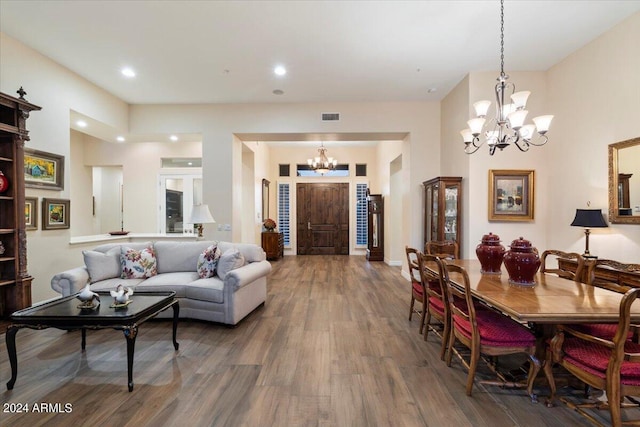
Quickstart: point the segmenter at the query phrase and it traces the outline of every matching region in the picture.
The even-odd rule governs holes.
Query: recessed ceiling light
[[[118,142],[125,142],[125,138],[123,136],[119,136],[116,138]]]
[[[437,88],[433,87],[431,88],[430,88],[426,91],[429,93],[433,93],[437,91]]]
[[[86,122],[82,120],[78,120],[76,123],[77,126],[83,128],[87,127],[87,123]]]
[[[276,66],[274,69],[274,73],[279,76],[282,76],[286,74],[287,72],[286,68],[283,66]]]
[[[284,93],[284,91],[279,89],[276,89],[271,92],[275,95],[283,95]]]
[[[171,135],[170,138],[170,140],[176,142],[174,141],[178,141],[178,137],[175,135]]]
[[[121,73],[126,77],[132,78],[136,76],[136,73],[132,68],[126,67],[121,70]]]

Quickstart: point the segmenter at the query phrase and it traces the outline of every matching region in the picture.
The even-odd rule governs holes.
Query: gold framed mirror
[[[609,191],[609,220],[611,223],[634,224],[640,224],[640,137],[620,142],[611,144],[608,147]]]

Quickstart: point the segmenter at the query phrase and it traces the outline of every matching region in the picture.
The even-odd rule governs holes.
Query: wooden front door
[[[301,255],[349,255],[349,183],[297,183],[297,253]]]

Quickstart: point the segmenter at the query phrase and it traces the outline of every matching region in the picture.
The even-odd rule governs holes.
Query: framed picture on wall
[[[61,229],[66,229],[70,228],[70,200],[66,199],[54,199],[42,198],[42,230]]]
[[[25,226],[27,230],[34,230],[38,228],[38,197],[25,197]]]
[[[488,219],[491,221],[530,221],[534,219],[534,170],[489,170],[489,208]]]
[[[64,166],[65,160],[64,156],[31,149],[24,149],[24,175],[25,187],[58,190],[64,190]]]

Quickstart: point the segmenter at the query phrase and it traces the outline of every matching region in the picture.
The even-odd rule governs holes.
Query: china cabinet
[[[0,318],[8,318],[11,313],[31,305],[31,286],[32,278],[27,272],[27,259],[25,217],[24,164],[24,145],[29,138],[25,123],[31,111],[38,111],[39,107],[28,102],[22,97],[25,93],[20,89],[21,99],[0,93],[0,173],[4,176],[3,183],[4,188],[0,195],[0,245],[3,249],[0,254]]]
[[[368,233],[366,257],[368,261],[384,261],[384,230],[383,226],[384,220],[384,208],[382,195],[378,194],[367,194],[368,222]]]
[[[458,244],[458,248],[461,248],[462,241],[461,237],[462,189],[462,177],[437,177],[423,182],[424,190],[425,211],[424,224],[424,243],[431,241],[442,241],[447,240],[454,241]],[[456,253],[456,258],[460,258],[460,253]]]

